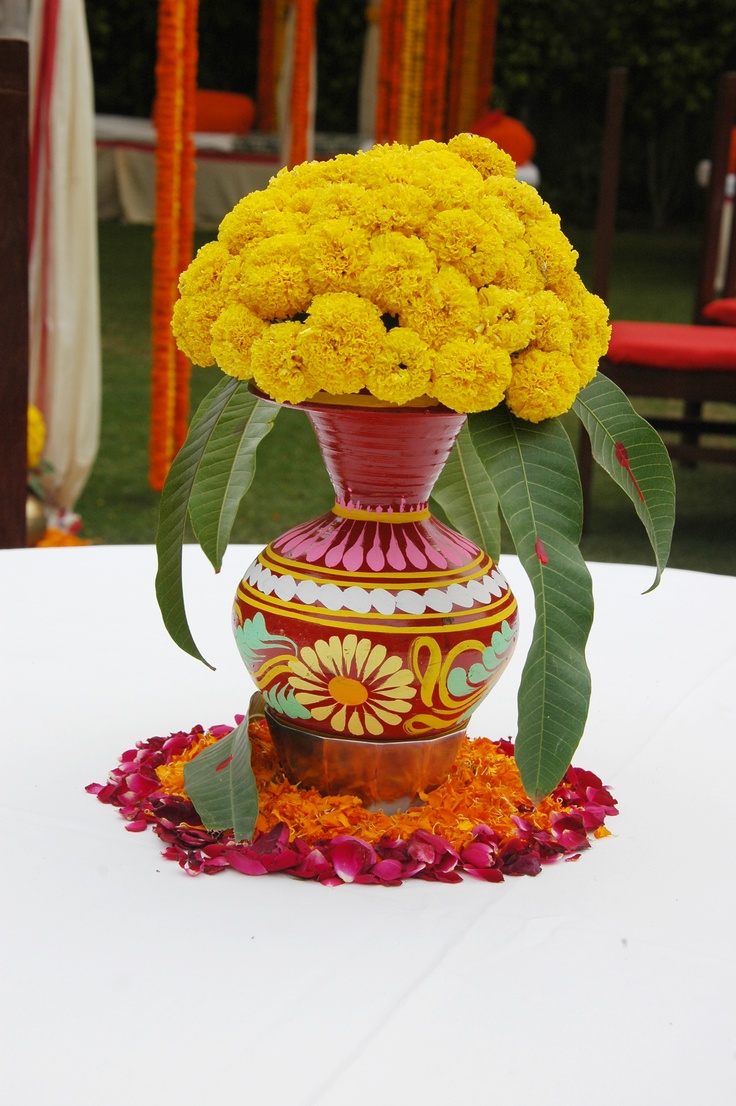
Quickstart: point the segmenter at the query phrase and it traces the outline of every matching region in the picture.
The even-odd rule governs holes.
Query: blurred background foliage
[[[613,64],[630,69],[618,225],[663,228],[699,218],[704,197],[694,178],[695,165],[709,153],[716,82],[721,71],[736,67],[736,2],[730,0],[547,0],[500,0],[496,55],[495,103],[525,122],[535,136],[544,196],[561,215],[582,226],[591,223],[595,206],[607,72]],[[154,95],[157,10],[152,0],[86,0],[98,112],[148,117]],[[355,133],[366,0],[322,0],[318,5],[318,130]],[[256,89],[259,0],[201,0],[199,86],[254,94]]]

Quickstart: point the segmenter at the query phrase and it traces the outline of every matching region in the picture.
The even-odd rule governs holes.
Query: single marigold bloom
[[[534,423],[562,414],[570,409],[578,391],[578,370],[570,354],[558,352],[548,352],[534,348],[527,348],[513,358],[513,374],[506,391],[506,402],[512,413],[518,417]]]
[[[211,347],[212,353],[221,369],[227,374],[240,379],[248,379],[252,376],[251,357],[254,342],[266,331],[266,323],[247,307],[239,303],[232,303],[225,308],[213,324],[211,330],[212,340]]]
[[[449,398],[454,394],[459,396],[466,411],[479,411],[493,408],[500,403],[511,378],[511,359],[508,352],[493,344],[489,339],[480,338],[463,340],[455,339],[443,346],[436,355],[433,377],[430,394],[446,405]]]
[[[299,403],[312,396],[319,387],[318,381],[305,364],[300,352],[299,338],[304,329],[303,323],[286,321],[264,328],[264,334],[253,343],[251,363],[254,379],[259,389],[279,402]]]

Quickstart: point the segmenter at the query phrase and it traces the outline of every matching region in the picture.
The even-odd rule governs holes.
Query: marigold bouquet
[[[609,341],[608,308],[586,290],[575,268],[577,257],[550,208],[531,187],[516,181],[513,161],[487,139],[463,134],[444,144],[428,140],[410,148],[396,144],[280,171],[265,190],[247,195],[222,222],[217,240],[203,247],[183,275],[172,325],[179,347],[198,365],[218,364],[225,374],[200,407],[166,481],[161,504],[157,593],[166,625],[178,645],[202,660],[186,619],[181,576],[181,550],[187,519],[215,568],[219,569],[240,501],[251,483],[257,445],[271,427],[277,408],[258,397],[260,393],[279,403],[298,404],[312,397],[368,394],[379,404],[408,404],[423,397],[470,416],[433,495],[453,525],[498,560],[501,512],[535,592],[537,620],[520,687],[516,757],[527,792],[535,801],[552,791],[566,771],[584,728],[591,692],[584,651],[594,611],[590,576],[578,548],[582,527],[581,489],[574,449],[558,416],[572,409],[590,436],[594,457],[629,496],[650,537],[659,577],[668,557],[674,516],[674,482],[667,452],[655,431],[634,412],[628,399],[596,369]]]
[[[367,390],[380,400],[401,404],[425,394],[462,413],[492,409],[504,400],[513,414],[535,423],[568,411],[579,390],[592,379],[609,337],[606,305],[587,291],[575,269],[576,255],[560,228],[560,220],[533,188],[517,183],[512,159],[487,139],[462,134],[445,145],[429,140],[410,148],[395,144],[281,171],[265,191],[248,194],[224,220],[217,240],[203,247],[182,277],[172,325],[179,345],[196,364],[217,364],[238,379],[253,379],[260,390],[280,402],[300,403],[322,389],[336,395]]]

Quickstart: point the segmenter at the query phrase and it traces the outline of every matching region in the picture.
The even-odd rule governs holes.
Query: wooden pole
[[[2,448],[0,467],[0,548],[16,548],[26,545],[25,507],[27,491],[27,430],[29,335],[28,280],[28,47],[25,41],[0,38],[0,259],[0,441]]]

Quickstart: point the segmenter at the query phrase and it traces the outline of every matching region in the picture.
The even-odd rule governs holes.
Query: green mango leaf
[[[656,560],[656,577],[649,591],[658,585],[669,556],[675,517],[675,480],[669,455],[658,433],[633,408],[628,398],[620,388],[599,372],[574,401],[573,408],[589,434],[593,457],[628,495],[646,529]]]
[[[201,654],[194,641],[188,624],[184,601],[182,575],[182,553],[190,495],[208,443],[221,416],[240,382],[233,378],[223,377],[203,400],[193,419],[185,442],[173,462],[163,488],[159,510],[159,522],[156,542],[158,562],[156,581],[156,594],[165,625],[171,637],[183,650],[212,668]]]
[[[536,618],[532,642],[524,667],[518,695],[518,732],[514,751],[524,787],[535,804],[552,791],[565,774],[583,733],[590,701],[590,677],[585,658],[585,648],[593,617],[592,581],[578,547],[582,526],[582,497],[577,463],[571,443],[560,422],[554,418],[534,425],[516,418],[502,405],[493,410],[468,417],[473,445],[493,484],[520,559],[532,583],[535,596]]]
[[[485,470],[478,457],[466,422],[461,431],[454,448],[433,490],[432,498],[440,504],[452,526],[486,552],[496,562],[500,557],[501,535],[498,498]]]
[[[251,746],[248,733],[250,713],[235,730],[198,754],[184,768],[185,788],[204,826],[211,831],[233,829],[236,842],[252,839],[258,814],[258,791],[251,765]]]
[[[276,405],[262,401],[251,393],[246,382],[239,382],[213,428],[194,479],[189,498],[188,510],[196,538],[215,570],[219,572],[240,503],[251,484],[255,472],[257,447],[271,429],[279,410]]]

